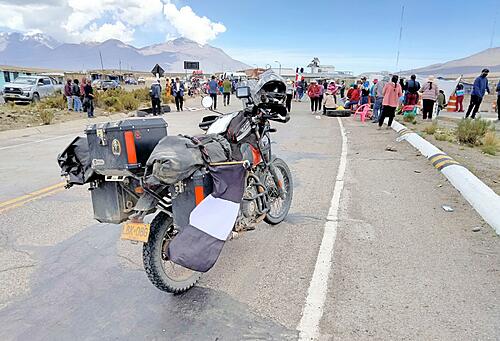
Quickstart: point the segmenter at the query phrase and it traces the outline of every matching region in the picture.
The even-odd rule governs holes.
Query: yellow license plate
[[[136,241],[144,242],[145,244],[148,240],[150,231],[150,224],[142,223],[138,223],[128,222],[123,224],[122,232],[121,235],[121,239]]]

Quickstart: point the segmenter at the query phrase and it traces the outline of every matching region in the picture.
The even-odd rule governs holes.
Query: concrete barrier
[[[429,159],[435,168],[442,172],[449,181],[462,195],[492,228],[500,235],[500,196],[467,169],[454,160],[445,153],[417,134],[398,122],[394,121],[392,125],[393,129],[400,134],[398,141],[405,140],[407,141]]]

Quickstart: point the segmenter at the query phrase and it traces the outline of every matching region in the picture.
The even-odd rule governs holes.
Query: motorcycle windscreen
[[[214,167],[209,167],[213,180],[213,192],[204,199],[191,213],[188,225],[181,228],[179,232],[169,244],[167,252],[169,260],[177,264],[198,272],[205,272],[211,269],[216,262],[229,235],[236,221],[243,196],[246,170],[241,163]]]

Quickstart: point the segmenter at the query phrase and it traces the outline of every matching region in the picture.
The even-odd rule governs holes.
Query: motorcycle
[[[169,244],[179,232],[179,228],[185,225],[190,213],[201,200],[197,186],[205,187],[205,193],[210,191],[210,177],[204,166],[188,178],[173,184],[149,183],[147,167],[139,167],[134,171],[132,166],[146,163],[136,158],[130,165],[130,154],[127,154],[129,164],[124,172],[102,172],[98,175],[89,175],[90,188],[92,195],[95,218],[101,222],[124,223],[121,238],[143,243],[143,264],[149,280],[160,290],[172,293],[182,293],[194,286],[203,274],[177,264],[169,260],[168,249]],[[291,172],[285,161],[273,155],[270,135],[277,130],[271,127],[270,121],[285,123],[289,121],[289,116],[279,103],[285,91],[280,82],[267,82],[273,91],[262,91],[253,94],[250,86],[243,86],[236,89],[236,97],[242,100],[245,105],[244,109],[233,113],[224,114],[213,111],[211,115],[205,116],[199,126],[209,136],[223,136],[231,145],[233,160],[225,163],[241,163],[246,167],[245,187],[238,215],[229,239],[242,232],[252,230],[262,221],[275,225],[283,221],[288,214],[293,199],[293,182]],[[106,137],[106,132],[100,131],[99,127],[94,127],[91,132],[95,135],[89,142],[89,150],[93,150],[93,144],[110,145],[114,156],[121,155],[122,149],[136,151],[128,145],[131,140],[145,139],[146,135],[137,131],[125,136],[123,149],[117,138]],[[97,158],[91,154],[92,169],[98,170],[100,166],[109,163],[107,157]],[[202,98],[202,105],[208,109],[213,105],[209,96]],[[155,134],[150,122],[147,136]],[[109,208],[116,202],[116,213]],[[146,223],[151,216],[155,216],[150,223]],[[120,132],[127,130],[120,126]],[[136,129],[138,124],[136,120],[134,124]],[[257,100],[253,98],[257,96],[261,97]]]

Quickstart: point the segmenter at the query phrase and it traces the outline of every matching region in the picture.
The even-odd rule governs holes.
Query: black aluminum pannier
[[[151,153],[160,140],[167,135],[167,122],[162,118],[153,117],[151,118],[129,118],[114,122],[109,122],[93,124],[87,127],[85,131],[88,140],[90,157],[92,168],[98,173],[104,175],[113,175],[124,176],[142,171]]]

